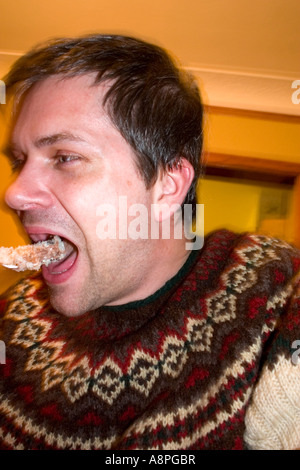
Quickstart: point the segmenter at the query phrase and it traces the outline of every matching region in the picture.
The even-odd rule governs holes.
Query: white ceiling
[[[202,84],[206,102],[213,105],[251,109],[289,114],[300,114],[299,107],[291,102],[291,83],[300,78],[300,0],[62,0],[0,0],[0,75],[4,73],[16,57],[37,43],[52,37],[77,35],[94,32],[119,33],[134,35],[157,43],[170,50],[184,66],[192,70]]]

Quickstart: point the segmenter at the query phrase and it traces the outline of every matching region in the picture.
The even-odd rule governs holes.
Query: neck
[[[176,240],[175,239],[169,240],[159,239],[152,242],[151,254],[149,254],[146,260],[147,266],[147,270],[140,270],[144,273],[137,283],[136,289],[127,296],[123,298],[121,304],[143,300],[157,292],[160,289],[171,279],[178,273],[189,257],[192,251],[186,249],[186,239]],[[105,305],[109,306],[115,306],[120,305],[120,302],[113,302]]]

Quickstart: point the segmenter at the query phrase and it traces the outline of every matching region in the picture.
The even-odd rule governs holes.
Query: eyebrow
[[[61,132],[46,136],[39,137],[34,141],[34,145],[36,148],[40,148],[53,145],[57,143],[66,141],[71,142],[85,142],[84,139],[70,132],[66,131],[67,132]],[[1,149],[1,153],[2,153],[10,159],[14,156],[13,155],[17,150],[17,146],[12,143],[6,146],[5,148]]]
[[[34,141],[34,145],[38,148],[53,145],[57,143],[66,141],[79,142],[84,142],[84,139],[76,135],[69,132],[61,132],[59,133],[58,133],[47,136],[40,137]]]

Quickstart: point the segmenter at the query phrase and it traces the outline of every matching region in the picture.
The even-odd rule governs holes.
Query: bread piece
[[[65,247],[63,242],[58,235],[46,241],[40,242],[30,245],[20,246],[16,248],[12,248],[0,247],[0,262],[3,266],[17,271],[34,270],[39,270],[43,264],[44,265],[48,266],[51,262],[60,260],[64,257]]]

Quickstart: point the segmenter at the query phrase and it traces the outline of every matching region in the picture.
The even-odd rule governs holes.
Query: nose
[[[38,167],[34,167],[33,163],[26,162],[23,167],[18,176],[8,188],[5,195],[5,201],[9,207],[18,212],[19,215],[23,211],[45,208],[49,207],[52,202],[51,192],[46,183],[46,179],[42,169]]]

